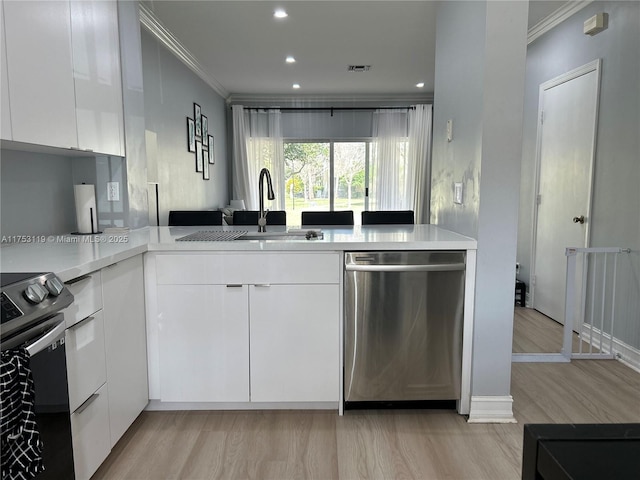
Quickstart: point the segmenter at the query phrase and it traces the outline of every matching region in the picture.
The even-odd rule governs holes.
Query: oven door
[[[75,475],[73,458],[65,347],[65,323],[63,314],[57,314],[34,328],[31,339],[23,343],[31,358],[30,364],[34,383],[36,420],[43,445],[43,459],[45,470],[35,478],[39,480],[58,479],[73,479]],[[43,330],[45,324],[47,329]]]

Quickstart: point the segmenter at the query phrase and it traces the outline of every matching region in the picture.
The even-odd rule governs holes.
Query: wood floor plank
[[[465,417],[448,410],[390,410],[350,411],[340,418],[335,411],[227,411],[143,412],[118,443],[93,478],[113,480],[242,480],[246,479],[389,480],[515,480],[521,478],[522,440],[524,423],[640,423],[640,374],[615,360],[575,360],[570,363],[516,363],[512,365],[512,383],[513,409],[517,424],[468,424]],[[535,339],[535,327],[531,344],[542,345],[548,340],[546,333]]]

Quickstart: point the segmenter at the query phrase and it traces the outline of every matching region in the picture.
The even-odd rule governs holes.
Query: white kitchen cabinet
[[[52,0],[48,1],[4,1],[4,31],[3,54],[2,103],[10,107],[2,109],[2,138],[26,143],[124,156],[124,126],[117,12],[117,1]]]
[[[160,382],[161,400],[167,402],[249,402],[249,349],[248,290],[246,286],[228,285],[161,285],[157,288],[160,370]]]
[[[4,14],[10,109],[13,141],[67,148],[77,148],[78,141],[77,137],[70,20],[70,7],[68,1],[4,1]]]
[[[250,292],[251,402],[337,402],[339,398],[339,331],[338,327],[339,309],[339,285],[281,285],[251,286]]]
[[[75,480],[89,480],[93,474],[110,453],[109,421],[108,388],[106,383],[88,398],[84,404],[71,415],[71,424],[75,474]]]
[[[198,253],[159,253],[148,256],[150,290],[150,377],[159,402],[339,402],[340,359],[339,336],[340,314],[340,255],[332,252]]]
[[[106,370],[103,311],[99,311],[67,329],[65,337],[67,364],[69,399],[71,412],[73,412],[106,382]]]
[[[75,89],[75,105],[78,140],[78,147],[82,150],[90,150],[106,154],[124,156],[123,110],[117,12],[117,3],[113,1],[82,1],[72,0],[70,4],[73,60],[73,74]]]
[[[96,271],[70,280],[64,283],[74,298],[74,302],[65,311],[65,318],[67,329],[103,308],[101,272]]]
[[[129,427],[148,403],[146,332],[142,256],[138,255],[102,269],[102,290],[105,336],[106,368],[107,372],[111,446],[115,444]]]
[[[4,20],[4,1],[0,5],[0,65],[1,69],[0,86],[1,93],[0,102],[0,113],[1,117],[0,126],[0,139],[12,140],[11,121],[9,97],[8,76],[6,52],[6,48],[3,47],[6,43]]]

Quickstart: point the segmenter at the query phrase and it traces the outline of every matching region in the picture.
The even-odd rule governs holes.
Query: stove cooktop
[[[16,283],[33,278],[37,278],[45,274],[41,272],[28,272],[26,273],[0,273],[0,288],[4,288]]]

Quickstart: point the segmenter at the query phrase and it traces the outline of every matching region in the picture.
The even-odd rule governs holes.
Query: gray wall
[[[72,168],[72,161],[69,157],[2,149],[0,161],[0,195],[2,224],[0,233],[4,236],[8,235],[61,234],[76,230],[76,225]]]
[[[2,235],[53,234],[63,234],[77,230],[74,197],[74,185],[84,183],[95,185],[98,223],[101,230],[109,226],[125,226],[127,221],[126,163],[124,158],[113,156],[95,156],[85,157],[71,153],[69,157],[62,154],[12,150],[5,147],[1,152],[0,166]],[[107,201],[107,184],[110,180],[120,182],[120,201]],[[26,148],[38,149],[37,145]]]
[[[126,156],[126,170],[116,180],[123,179],[127,188],[122,188],[124,195],[123,205],[124,215],[123,225],[133,228],[148,226],[147,174],[147,166],[145,136],[145,112],[143,88],[143,79],[138,1],[118,1],[118,12],[123,104]],[[100,164],[96,166],[100,171]]]
[[[519,277],[528,283],[531,270],[531,255],[538,102],[540,84],[555,77],[598,58],[603,58],[593,193],[590,246],[625,247],[633,249],[632,254],[621,256],[619,269],[616,337],[633,346],[640,347],[640,213],[640,57],[640,2],[608,1],[592,3],[529,45],[527,55],[524,129],[517,258],[521,265]],[[582,34],[584,20],[600,12],[609,13],[609,28],[593,37]]]
[[[228,203],[227,161],[227,142],[225,101],[145,30],[142,30],[142,58],[143,62],[145,115],[147,138],[155,138],[157,144],[147,150],[155,153],[155,158],[149,160],[148,165],[157,171],[148,171],[149,180],[158,179],[159,191],[160,225],[166,225],[169,210],[199,210],[216,209]],[[193,102],[201,106],[202,114],[208,116],[208,129],[215,139],[216,165],[210,165],[210,180],[204,181],[201,173],[195,172],[195,154],[187,151],[186,116],[193,118]]]
[[[432,186],[432,222],[449,229],[477,238],[478,244],[474,330],[472,396],[509,396],[510,390],[511,354],[517,225],[522,131],[522,103],[524,84],[528,2],[440,2],[437,15]],[[463,182],[465,188],[463,206],[453,204],[453,182]],[[446,121],[453,118],[453,142],[446,142]]]

